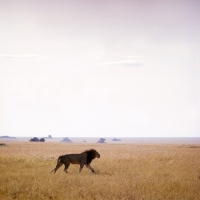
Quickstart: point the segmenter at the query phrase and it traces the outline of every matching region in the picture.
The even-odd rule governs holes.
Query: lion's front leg
[[[86,167],[92,171],[94,173],[95,173],[94,169],[88,164],[86,164]]]

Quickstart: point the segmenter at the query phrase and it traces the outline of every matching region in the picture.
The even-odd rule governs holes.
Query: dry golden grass
[[[86,144],[43,143],[11,142],[6,146],[0,146],[0,199],[38,199],[53,199],[58,200],[89,199],[132,199],[145,199],[149,200],[154,199],[200,199],[200,146],[174,145],[136,145]],[[62,166],[54,175],[49,172],[55,167],[57,158],[60,155],[68,153],[79,153],[90,148],[95,148],[101,155],[101,159],[95,159],[91,165],[95,170],[96,174],[91,173],[87,168],[83,168],[82,172],[78,174],[79,165],[69,165],[68,174],[64,173]]]

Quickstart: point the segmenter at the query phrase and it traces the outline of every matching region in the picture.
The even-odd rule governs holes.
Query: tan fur
[[[79,154],[69,154],[63,155],[58,158],[56,167],[50,172],[52,172],[56,173],[57,169],[61,167],[64,163],[65,167],[64,170],[67,174],[67,170],[70,164],[78,164],[80,165],[79,172],[81,172],[81,171],[84,166],[84,165],[94,173],[94,169],[90,166],[90,162],[91,163],[93,159],[98,158],[100,158],[100,155],[96,150],[92,149],[83,152]]]

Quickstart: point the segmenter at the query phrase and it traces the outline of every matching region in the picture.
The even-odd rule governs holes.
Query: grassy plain
[[[28,199],[32,200],[45,199],[66,200],[81,199],[120,200],[125,199],[136,200],[145,199],[149,200],[154,199],[192,199],[200,199],[200,146],[190,145],[160,145],[104,144],[80,144],[52,143],[9,142],[7,142],[8,146],[0,146],[0,199],[10,200],[13,199]],[[95,170],[97,174],[93,174],[87,168],[83,168],[82,172],[78,174],[79,165],[69,165],[68,174],[63,172],[64,167],[61,167],[54,175],[49,172],[55,167],[58,156],[68,153],[78,153],[91,148],[95,148],[101,155],[101,159],[95,159],[91,165]]]

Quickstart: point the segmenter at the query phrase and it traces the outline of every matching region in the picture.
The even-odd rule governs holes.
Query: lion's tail
[[[55,174],[57,170],[60,166],[61,156],[59,156],[57,160],[57,164],[55,168],[51,171],[51,173],[54,172]]]

